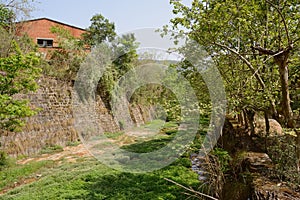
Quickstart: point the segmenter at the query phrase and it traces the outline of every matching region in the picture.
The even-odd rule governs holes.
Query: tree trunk
[[[288,61],[289,51],[287,51],[282,54],[275,57],[276,62],[279,67],[280,76],[281,84],[282,98],[281,105],[283,114],[288,128],[294,128],[294,130],[296,130],[296,132],[297,136],[295,140],[296,146],[297,170],[299,174],[300,172],[300,131],[298,131],[295,128],[295,122],[293,118],[293,114],[290,103],[289,89],[288,78]]]
[[[247,114],[245,109],[242,110],[243,116],[245,129],[248,130],[249,126],[247,119]]]
[[[289,86],[288,77],[289,79],[288,65],[287,61],[288,61],[287,57],[288,59],[289,52],[286,52],[282,54],[275,57],[275,60],[279,68],[280,75],[281,87],[282,96],[281,105],[283,115],[288,128],[294,128],[295,126],[293,118],[293,114],[290,103]]]
[[[247,118],[249,123],[250,131],[250,136],[253,137],[255,136],[255,127],[254,120],[255,112],[252,110],[246,110]]]
[[[300,172],[300,130],[297,130],[295,129],[297,137],[296,138],[296,150],[297,166],[297,170],[299,174]]]
[[[264,140],[265,144],[264,143],[265,147],[265,152],[267,152],[267,138],[270,134],[270,127],[269,118],[268,111],[265,110],[264,112],[265,124],[266,130],[265,130],[266,132]]]
[[[273,116],[271,117],[279,122],[279,120],[278,111],[277,113],[275,102],[272,100],[270,100],[271,111],[271,115],[269,116]]]

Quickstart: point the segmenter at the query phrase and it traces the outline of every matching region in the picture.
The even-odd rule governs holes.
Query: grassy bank
[[[84,158],[78,157],[75,163],[71,163],[63,159],[53,162],[49,161],[37,162],[32,162],[25,165],[14,165],[1,171],[1,182],[0,186],[2,190],[11,187],[6,193],[1,195],[0,199],[7,200],[11,199],[15,200],[66,199],[114,199],[118,200],[123,199],[137,200],[146,199],[154,199],[161,200],[166,199],[170,200],[175,199],[195,199],[186,194],[185,190],[165,180],[167,178],[175,181],[183,185],[196,189],[201,185],[197,179],[197,174],[192,171],[188,153],[178,159],[171,165],[159,170],[150,173],[138,174],[126,173],[114,170],[102,164],[92,157]],[[150,140],[144,141],[140,140],[133,144],[129,144],[123,147],[123,148],[142,153],[151,151],[166,144],[175,136],[169,132],[174,129],[175,124],[167,124],[164,131]],[[12,185],[30,178],[35,178],[32,182],[15,187]],[[123,137],[122,134],[111,134],[110,137],[116,139]]]

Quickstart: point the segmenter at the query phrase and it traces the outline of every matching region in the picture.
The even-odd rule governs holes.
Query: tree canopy
[[[0,58],[0,129],[3,129],[13,131],[18,130],[24,123],[24,119],[35,114],[35,110],[29,106],[29,102],[24,98],[24,94],[36,90],[38,86],[36,82],[37,77],[39,77],[41,71],[39,67],[40,59],[36,54],[31,40],[27,36],[20,37],[15,34],[15,30],[13,22],[15,22],[16,8],[27,12],[28,10],[26,6],[28,2],[26,0],[18,1],[12,1],[0,3],[0,35],[1,39]]]
[[[243,0],[235,1],[221,1],[217,0],[207,1],[194,0],[191,7],[186,6],[179,1],[175,0],[171,0],[171,3],[174,7],[173,12],[177,17],[171,20],[172,24],[172,29],[185,31],[189,37],[204,47],[214,58],[219,65],[219,69],[223,72],[224,78],[229,84],[227,88],[230,93],[232,98],[231,105],[241,108],[246,107],[256,110],[271,110],[268,108],[273,108],[273,115],[277,115],[277,112],[284,116],[287,126],[293,127],[293,116],[289,91],[289,68],[299,64],[296,52],[300,37],[299,29],[300,21],[299,5],[297,1],[288,0],[284,1],[247,1]],[[279,96],[281,102],[277,102]]]
[[[22,96],[17,97],[20,95],[25,94],[31,91],[35,91],[37,88],[37,84],[35,79],[39,76],[40,70],[38,67],[39,62],[39,58],[33,53],[25,54],[22,53],[15,42],[15,54],[13,54],[8,57],[1,57],[0,60],[0,128],[10,130],[16,130],[23,125],[25,116],[26,117],[32,116],[35,112],[29,105],[27,100],[23,99]]]
[[[92,46],[99,44],[106,41],[111,41],[115,38],[116,34],[115,31],[115,27],[114,23],[110,22],[110,21],[100,14],[95,14],[91,19],[91,25],[88,27],[87,32],[87,33],[83,35],[84,37],[84,41],[88,44]]]

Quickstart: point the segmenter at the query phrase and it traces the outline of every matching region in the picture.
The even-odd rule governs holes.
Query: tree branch
[[[273,55],[277,53],[275,52],[274,51],[263,48],[260,46],[251,46],[252,49],[259,51],[259,54],[262,55]]]
[[[291,44],[283,50],[282,51],[278,51],[276,52],[271,50],[265,49],[259,46],[257,47],[251,46],[252,49],[259,51],[259,54],[262,55],[271,55],[271,56],[263,62],[265,63],[270,59],[274,57],[278,56],[293,49],[293,44]]]
[[[11,0],[10,2],[6,4],[6,7],[10,7],[14,1],[15,0]]]
[[[197,194],[204,197],[214,200],[218,200],[218,199],[213,197],[199,192],[192,189],[186,187],[172,180],[165,178],[164,179],[182,188],[195,194]]]
[[[287,35],[288,43],[291,44],[291,42],[290,38],[287,24],[285,18],[282,13],[280,9],[274,4],[268,0],[265,1],[268,3],[276,9],[283,21],[285,29],[286,35]]]
[[[243,56],[238,52],[236,50],[232,49],[225,45],[218,43],[214,42],[213,44],[223,48],[231,52],[239,57],[249,68],[258,81],[260,85],[264,90],[265,86],[265,85],[262,79],[258,73],[249,61]]]
[[[293,45],[294,44],[299,41],[300,41],[300,38],[297,38],[297,39],[293,41]]]

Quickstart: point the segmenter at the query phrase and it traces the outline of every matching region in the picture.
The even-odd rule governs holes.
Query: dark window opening
[[[38,46],[41,47],[53,47],[53,40],[51,39],[37,39]]]

